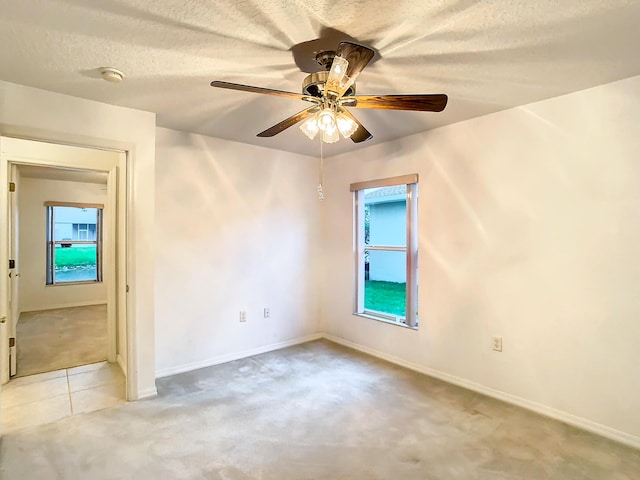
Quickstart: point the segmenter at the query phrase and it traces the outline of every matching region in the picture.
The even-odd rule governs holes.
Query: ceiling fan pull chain
[[[319,174],[319,183],[317,188],[319,201],[321,201],[324,199],[323,186],[323,145],[322,136],[320,136],[320,151]]]

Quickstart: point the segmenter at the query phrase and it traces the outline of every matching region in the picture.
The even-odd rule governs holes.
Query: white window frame
[[[43,203],[46,208],[47,230],[46,275],[46,286],[72,285],[76,284],[93,283],[100,283],[103,281],[102,268],[103,259],[102,234],[103,214],[104,204],[95,204],[48,201]],[[63,245],[83,244],[96,246],[96,280],[88,280],[55,282],[55,261],[56,245]],[[96,236],[95,240],[54,240],[55,220],[55,207],[91,208],[97,210]],[[88,224],[86,230],[88,238]],[[78,238],[80,230],[78,227]],[[79,226],[84,224],[75,224]]]
[[[401,176],[351,184],[350,189],[353,193],[354,215],[355,288],[354,303],[354,314],[416,329],[418,325],[418,283],[417,279],[418,255],[417,197],[418,193],[418,174],[410,174]],[[406,252],[406,313],[404,318],[392,316],[366,310],[364,305],[365,289],[365,250],[401,251]],[[365,245],[364,196],[364,190],[373,188],[393,186],[406,185],[406,247],[379,245]]]

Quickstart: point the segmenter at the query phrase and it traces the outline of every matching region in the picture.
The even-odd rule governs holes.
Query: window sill
[[[373,320],[405,328],[414,331],[418,330],[419,325],[414,326],[410,326],[405,323],[403,323],[389,319],[366,313],[353,313],[354,316],[356,316]]]
[[[55,287],[73,285],[79,285],[96,284],[100,284],[104,283],[101,281],[97,281],[90,280],[86,281],[79,281],[61,282],[53,284],[46,284],[45,287]]]

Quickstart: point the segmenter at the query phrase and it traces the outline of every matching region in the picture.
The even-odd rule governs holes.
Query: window
[[[46,275],[46,284],[51,285],[84,282],[102,282],[102,222],[103,206],[96,204],[80,204],[56,202],[46,202],[47,236]]]
[[[355,291],[355,313],[376,319],[416,328],[418,324],[417,293],[417,214],[418,174],[373,181],[351,184],[351,190],[354,194],[354,231],[356,272]]]
[[[81,224],[73,224],[73,240],[96,240],[96,224],[91,224],[83,223]]]

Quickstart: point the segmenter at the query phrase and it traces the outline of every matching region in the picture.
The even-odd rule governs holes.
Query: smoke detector
[[[100,69],[100,74],[102,78],[106,81],[113,83],[121,83],[125,77],[124,72],[112,67],[104,67]]]

